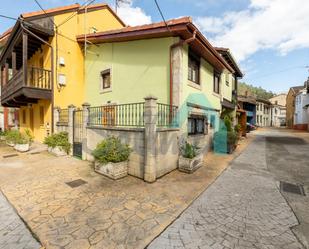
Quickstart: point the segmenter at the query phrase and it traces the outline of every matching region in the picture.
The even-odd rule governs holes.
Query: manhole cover
[[[32,155],[40,154],[42,152],[31,152],[33,153],[29,153]]]
[[[8,155],[3,155],[3,158],[7,158],[14,157],[18,156],[18,154],[6,154]]]
[[[75,188],[87,183],[87,182],[81,179],[78,179],[70,182],[66,182],[66,184],[70,186],[71,188]]]
[[[280,181],[280,187],[281,191],[292,193],[305,196],[305,194],[304,189],[302,185],[298,185],[285,182]]]

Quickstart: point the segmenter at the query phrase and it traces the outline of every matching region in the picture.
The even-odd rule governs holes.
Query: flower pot
[[[128,161],[120,162],[116,163],[112,163],[110,162],[106,164],[102,164],[97,161],[95,161],[95,171],[100,174],[104,175],[112,179],[116,180],[124,177],[128,175]]]
[[[59,157],[61,156],[65,156],[68,154],[63,150],[62,149],[62,148],[58,146],[54,147],[56,148],[48,147],[48,152],[54,155]]]
[[[11,147],[14,147],[15,145],[15,143],[10,141],[6,141],[6,144]]]
[[[182,156],[179,157],[179,162],[178,167],[179,171],[181,171],[187,173],[192,173],[196,170],[202,166],[203,162],[203,155],[201,154],[191,159],[189,158],[185,158]]]
[[[14,149],[20,152],[26,152],[30,150],[30,144],[16,144],[14,147]]]

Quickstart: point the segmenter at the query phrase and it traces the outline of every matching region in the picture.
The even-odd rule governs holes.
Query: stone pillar
[[[144,98],[145,100],[145,111],[144,115],[145,133],[145,159],[144,176],[144,180],[147,182],[151,182],[149,183],[156,181],[156,162],[155,158],[156,150],[156,133],[157,111],[157,98],[153,96],[149,96]]]
[[[69,105],[68,108],[68,135],[69,143],[73,145],[73,134],[74,124],[73,126],[74,122],[74,112],[76,108],[74,105]],[[72,149],[71,151],[71,156],[72,154]]]
[[[60,114],[60,108],[58,107],[54,107],[54,111],[53,109],[54,115],[54,124],[53,122],[54,129],[54,133],[57,133],[58,131],[57,123],[59,122]]]
[[[83,121],[82,132],[83,136],[82,141],[82,158],[83,160],[87,160],[88,151],[87,134],[87,127],[89,119],[89,109],[90,105],[89,103],[85,103],[82,105],[83,111]]]

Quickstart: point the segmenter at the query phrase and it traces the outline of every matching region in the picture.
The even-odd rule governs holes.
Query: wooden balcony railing
[[[13,76],[8,82],[8,83],[2,86],[1,93],[1,99],[4,100],[8,98],[15,93],[23,88],[32,88],[44,90],[51,90],[52,87],[51,82],[51,71],[45,69],[31,67],[27,69],[27,79],[25,83],[24,80],[24,76],[23,71],[22,69],[16,72]]]

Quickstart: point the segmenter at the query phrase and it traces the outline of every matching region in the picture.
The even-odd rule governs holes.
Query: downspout
[[[52,116],[51,117],[51,132],[53,135],[54,131],[54,73],[54,51],[52,46],[47,42],[32,32],[26,28],[24,26],[21,19],[20,25],[21,24],[22,29],[31,35],[36,38],[49,47],[50,47],[51,51],[51,86],[52,94],[51,105],[52,109],[51,112]]]
[[[196,38],[196,30],[194,30],[193,35],[192,37],[185,40],[181,40],[175,43],[170,46],[170,108],[172,108],[173,104],[173,69],[172,50],[177,47],[179,46],[183,46],[184,44],[188,44],[195,40]]]

